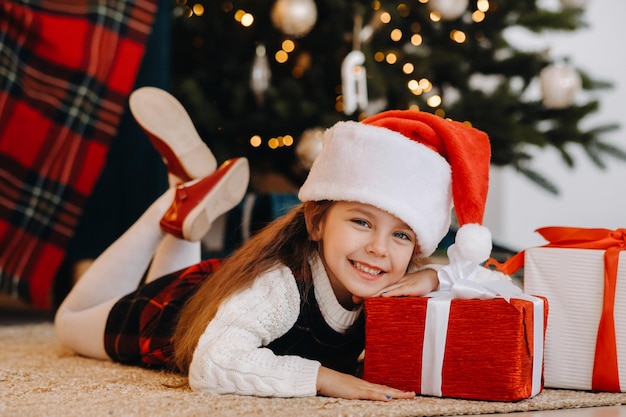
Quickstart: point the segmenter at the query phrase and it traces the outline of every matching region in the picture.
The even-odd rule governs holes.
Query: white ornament
[[[486,95],[491,95],[506,81],[504,76],[499,74],[491,74],[473,73],[470,77],[468,81],[469,87],[474,90],[483,92]]]
[[[358,109],[365,110],[368,105],[366,70],[363,65],[365,62],[365,55],[359,50],[353,50],[347,54],[342,63],[341,71],[342,77],[342,88],[344,108],[344,114],[351,115]]]
[[[560,0],[561,5],[565,8],[570,9],[579,9],[581,10],[586,8],[588,1],[589,0]]]
[[[570,65],[566,63],[558,63],[545,66],[539,74],[543,103],[547,107],[553,109],[561,109],[570,106],[574,101],[575,96],[581,87],[581,78],[578,72]]]
[[[462,16],[468,9],[469,4],[469,0],[429,0],[427,4],[428,4],[430,10],[439,13],[439,14],[443,20],[453,20],[458,18]]]
[[[320,152],[322,148],[324,129],[320,128],[312,128],[304,131],[295,149],[296,153],[301,165],[306,169],[310,169],[315,159]]]
[[[250,85],[258,105],[262,106],[264,102],[264,96],[269,86],[271,78],[271,71],[266,53],[266,49],[264,45],[258,45],[256,49],[256,55],[253,62],[250,78]]]
[[[276,28],[282,31],[285,35],[297,37],[305,36],[311,30],[315,24],[317,19],[317,8],[314,0],[276,0],[271,11],[271,18],[273,23]]]

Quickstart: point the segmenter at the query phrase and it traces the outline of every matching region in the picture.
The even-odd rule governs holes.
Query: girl
[[[463,190],[463,199],[453,199],[460,206],[485,204],[484,170],[489,168],[488,139],[481,131],[428,114],[410,111],[390,111],[361,122],[340,122],[326,132],[324,145],[298,195],[304,202],[254,236],[226,261],[200,260],[199,240],[208,232],[212,221],[238,203],[246,192],[249,170],[244,157],[227,161],[214,172],[215,159],[189,123],[187,129],[172,129],[173,122],[189,121],[179,102],[161,90],[146,87],[133,93],[130,102],[133,113],[165,160],[173,186],[151,205],[135,224],[97,259],[64,300],[54,320],[60,342],[82,355],[150,367],[165,367],[188,375],[191,388],[219,393],[284,397],[321,395],[344,398],[380,400],[412,397],[416,394],[367,382],[353,376],[365,344],[362,299],[378,296],[422,295],[437,289],[439,282],[435,266],[422,266],[449,229],[452,197],[451,179],[480,178]],[[478,255],[466,243],[456,248],[462,262],[476,264]],[[480,207],[459,218],[461,225],[482,215]],[[434,149],[445,143],[447,159]],[[451,274],[460,268],[447,266]]]

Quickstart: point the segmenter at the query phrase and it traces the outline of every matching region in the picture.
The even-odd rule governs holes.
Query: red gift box
[[[474,299],[467,300],[424,297],[372,298],[365,301],[366,327],[366,338],[363,379],[423,395],[495,401],[516,401],[532,397],[542,391],[543,347],[547,314],[547,302],[546,298],[521,295],[508,301],[502,298],[484,300]]]

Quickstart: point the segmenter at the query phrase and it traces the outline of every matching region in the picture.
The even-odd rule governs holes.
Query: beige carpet
[[[476,414],[617,405],[626,404],[626,394],[595,393],[561,390],[546,390],[535,398],[515,403],[487,402],[421,397],[411,400],[392,401],[387,403],[366,401],[351,401],[320,397],[297,399],[277,399],[203,394],[193,392],[187,388],[167,388],[180,380],[167,374],[78,357],[60,346],[55,338],[53,327],[49,320],[11,320],[0,310],[0,416],[138,416],[161,415],[186,416],[372,416],[427,416]]]

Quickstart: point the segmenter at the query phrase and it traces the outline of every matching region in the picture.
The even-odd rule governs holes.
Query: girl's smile
[[[373,279],[377,278],[380,274],[384,272],[384,271],[375,267],[369,266],[366,265],[356,261],[352,261],[353,266],[358,270],[362,272],[365,279],[368,279],[368,277],[372,277]]]

